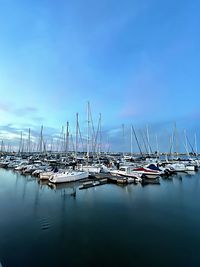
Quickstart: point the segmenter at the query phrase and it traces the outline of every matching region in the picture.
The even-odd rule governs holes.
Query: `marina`
[[[17,153],[13,152],[12,154],[2,153],[0,161],[0,168],[10,169],[23,175],[31,175],[41,181],[47,181],[54,184],[78,182],[83,182],[83,188],[91,186],[97,186],[103,181],[107,183],[125,184],[134,183],[138,183],[145,184],[154,182],[155,183],[162,177],[168,177],[180,173],[196,172],[200,166],[200,162],[197,155],[192,157],[187,157],[187,155],[177,158],[165,159],[162,157],[155,157],[155,155],[146,155],[146,157],[136,157],[127,159],[123,154],[111,155],[104,155],[103,153],[97,159],[94,155],[89,162],[87,157],[80,158],[78,152],[76,152],[77,155],[75,159],[73,152],[65,155],[63,154],[56,154],[49,153],[43,154]]]
[[[67,1],[63,0],[55,1],[40,0],[36,1],[10,1],[2,0],[0,4],[0,187],[0,267],[200,267],[199,244],[200,240],[200,126],[198,122],[200,117],[199,101],[200,95],[199,63],[200,59],[199,46],[200,42],[199,21],[200,1],[119,0],[93,1],[88,0]]]

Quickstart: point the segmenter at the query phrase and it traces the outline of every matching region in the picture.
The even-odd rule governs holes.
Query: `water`
[[[39,185],[37,179],[29,176],[22,176],[11,171],[0,169],[0,261],[3,267],[23,267],[65,266],[69,267],[84,266],[155,266],[186,266],[191,267],[200,266],[199,244],[200,240],[200,174],[190,175],[175,176],[169,180],[161,180],[160,185],[148,185],[144,187],[132,184],[127,186],[105,185],[85,190],[77,190],[74,197],[74,186],[55,189],[51,188],[46,185]]]

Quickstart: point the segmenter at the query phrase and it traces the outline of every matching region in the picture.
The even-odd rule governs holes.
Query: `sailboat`
[[[80,171],[68,170],[60,173],[56,173],[50,176],[49,181],[52,183],[63,183],[72,182],[88,178],[89,175],[88,172]]]

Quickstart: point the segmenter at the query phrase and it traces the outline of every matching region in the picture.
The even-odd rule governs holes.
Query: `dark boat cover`
[[[161,171],[155,164],[152,164],[148,165],[148,168],[152,170]]]

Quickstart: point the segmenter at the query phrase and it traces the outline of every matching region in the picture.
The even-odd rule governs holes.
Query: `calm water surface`
[[[148,185],[144,187],[140,185],[129,185],[124,187],[115,185],[105,185],[85,190],[77,189],[75,197],[70,194],[74,191],[73,185],[56,188],[51,188],[46,185],[38,184],[38,180],[29,176],[22,176],[9,170],[0,169],[0,261],[3,267],[28,267],[65,266],[69,267],[84,266],[155,266],[184,266],[193,267],[200,266],[200,174],[193,175],[183,174],[181,180],[179,175],[169,180],[161,180],[159,185]]]

